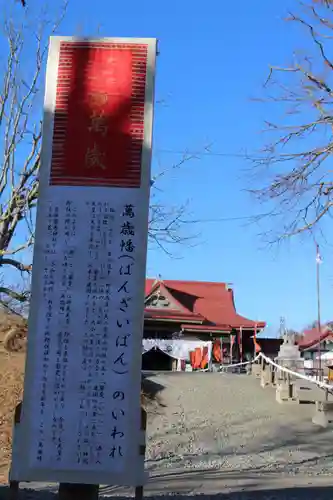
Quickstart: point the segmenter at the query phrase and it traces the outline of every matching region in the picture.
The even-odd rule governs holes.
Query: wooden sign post
[[[76,484],[60,483],[59,488],[59,500],[98,500],[99,492],[99,485]],[[141,407],[141,430],[146,432],[147,416],[146,411]],[[135,487],[135,500],[142,500],[144,487],[141,485]],[[140,445],[139,452],[141,456],[145,456],[146,445]]]

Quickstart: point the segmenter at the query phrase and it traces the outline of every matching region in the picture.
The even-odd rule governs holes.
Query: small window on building
[[[162,295],[153,295],[147,305],[147,307],[152,307],[159,308],[168,307],[170,304],[169,300],[164,296]]]

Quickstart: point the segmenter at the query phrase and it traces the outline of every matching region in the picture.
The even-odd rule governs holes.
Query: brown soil
[[[23,378],[25,358],[25,354],[6,353],[0,344],[0,483],[7,482],[7,478],[11,455],[11,440],[14,412],[16,405],[20,400],[22,396]]]
[[[24,352],[17,353],[15,352],[8,352],[5,347],[9,337],[10,331],[21,331],[25,321],[16,315],[0,312],[0,483],[7,482],[7,478],[11,455],[11,440],[14,412],[16,406],[22,397],[23,382],[24,374],[25,356]],[[17,346],[11,344],[12,349]]]

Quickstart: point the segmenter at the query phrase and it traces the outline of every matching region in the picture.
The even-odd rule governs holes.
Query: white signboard
[[[20,426],[20,454],[13,456],[13,471],[20,470],[19,480],[129,485],[143,484],[145,459],[140,453],[142,438],[140,420],[141,355],[149,196],[156,39],[114,39],[86,40],[52,37],[47,70],[42,158],[33,269],[32,296],[29,324],[28,347],[22,418]]]

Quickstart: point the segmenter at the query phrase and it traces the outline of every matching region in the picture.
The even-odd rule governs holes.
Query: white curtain
[[[156,348],[160,349],[163,352],[176,359],[190,361],[189,353],[197,348],[208,347],[208,362],[211,358],[212,342],[210,341],[189,340],[169,339],[143,339],[142,344],[142,354]]]

